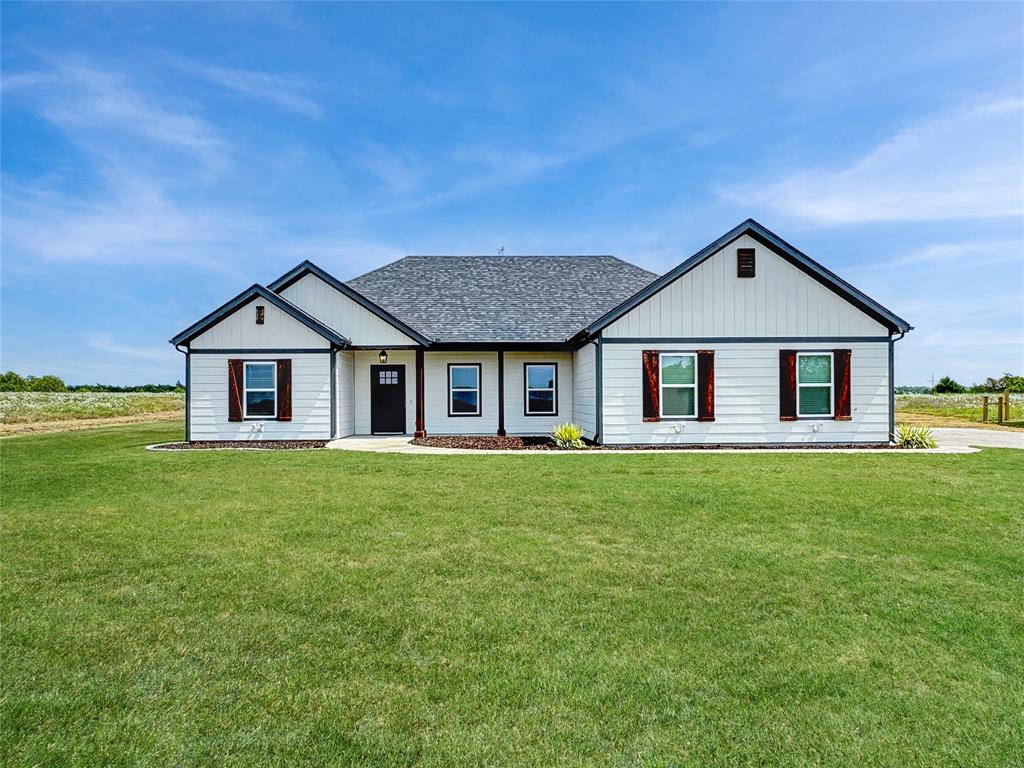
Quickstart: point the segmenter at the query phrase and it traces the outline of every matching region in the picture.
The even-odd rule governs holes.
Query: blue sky
[[[254,282],[266,283],[307,257],[344,280],[409,253],[611,253],[662,273],[750,215],[909,320],[917,329],[897,346],[897,384],[921,383],[946,373],[970,382],[1024,367],[1024,4],[495,5],[6,4],[2,5],[2,367],[32,374],[57,373],[70,382],[135,383],[181,379],[184,362],[165,339]]]

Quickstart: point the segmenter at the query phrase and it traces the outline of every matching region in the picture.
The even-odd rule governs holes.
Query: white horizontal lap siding
[[[354,354],[354,427],[356,434],[371,434],[371,399],[370,394],[371,366],[380,364],[378,351],[356,350]],[[388,350],[388,365],[402,365],[405,369],[405,431],[411,435],[415,430],[415,406],[416,384],[415,350]]]
[[[342,437],[354,434],[355,426],[354,352],[350,351],[337,351],[336,370],[337,424],[337,437]]]
[[[604,393],[602,441],[608,444],[652,443],[659,444],[887,442],[889,435],[888,342],[829,343],[732,343],[685,345],[652,342],[643,344],[623,344],[607,343],[603,345]],[[669,351],[694,351],[698,348],[715,350],[715,422],[698,422],[694,420],[643,422],[642,351],[646,349]],[[821,350],[834,348],[851,348],[851,390],[852,418],[848,421],[836,421],[830,418],[779,421],[779,349]]]
[[[331,437],[330,354],[299,354],[229,353],[225,354],[191,354],[190,359],[190,435],[192,440],[251,440],[326,439]],[[292,360],[292,421],[263,420],[229,421],[228,392],[229,383],[228,359],[242,359],[247,361],[288,359]],[[259,433],[257,425],[263,425]]]
[[[573,354],[569,352],[506,352],[504,362],[505,428],[508,435],[549,435],[553,427],[573,420],[574,394],[574,377]],[[525,392],[524,367],[525,363],[557,363],[557,413],[553,415],[525,415]]]
[[[424,361],[425,385],[424,389],[425,425],[428,434],[442,435],[451,434],[497,434],[497,352],[426,352]],[[448,363],[459,364],[480,364],[482,377],[481,386],[481,416],[448,417]],[[508,364],[506,354],[506,374]],[[506,407],[506,420],[509,413]]]
[[[602,333],[607,338],[634,338],[667,337],[694,338],[816,336],[885,336],[889,333],[882,325],[765,246],[745,235],[724,248],[608,326]],[[738,248],[755,248],[755,278],[737,278],[736,252]]]
[[[594,344],[588,344],[574,352],[573,406],[572,421],[581,427],[588,438],[593,438],[596,432],[596,352]]]
[[[387,322],[312,274],[308,274],[282,291],[281,295],[351,341],[353,345],[396,346],[411,345],[417,343]]]
[[[307,326],[264,299],[258,297],[247,303],[189,342],[190,349],[304,349],[327,348],[330,342]],[[264,324],[256,324],[256,306],[264,306]]]

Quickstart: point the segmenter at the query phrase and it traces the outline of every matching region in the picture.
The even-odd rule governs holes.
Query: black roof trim
[[[585,328],[583,334],[591,337],[650,297],[693,269],[712,255],[743,235],[748,235],[772,250],[834,292],[885,326],[892,332],[905,333],[913,328],[907,322],[752,219],[747,219],[724,235],[700,250],[681,264],[650,284]]]
[[[171,339],[170,343],[176,346],[187,343],[256,297],[263,298],[329,341],[335,346],[344,347],[350,345],[350,340],[341,335],[295,305],[261,285],[255,284],[250,287]]]
[[[269,289],[278,293],[284,290],[308,274],[314,275],[366,309],[422,345],[427,346],[431,345],[431,339],[417,331],[354,289],[339,280],[309,260],[305,260],[285,274],[268,284]]]

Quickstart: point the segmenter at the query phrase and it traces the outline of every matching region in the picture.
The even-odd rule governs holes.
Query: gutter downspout
[[[190,353],[187,344],[184,350],[180,348],[180,345],[175,345],[175,349],[185,355],[185,441],[190,443],[190,397],[191,393],[190,370]]]
[[[889,385],[889,437],[890,441],[895,441],[895,403],[894,362],[894,344],[906,335],[906,331],[901,331],[899,335],[894,338],[891,334],[889,341],[888,367]]]

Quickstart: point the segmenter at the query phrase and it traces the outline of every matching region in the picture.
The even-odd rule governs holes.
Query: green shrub
[[[896,426],[895,438],[896,445],[900,448],[921,449],[930,449],[938,447],[936,442],[932,436],[930,428],[924,426],[904,424],[900,424]]]
[[[953,393],[964,393],[967,389],[949,376],[943,376],[936,384],[934,388],[934,393],[938,394]]]
[[[567,423],[556,426],[551,433],[557,447],[561,449],[578,449],[584,447],[583,436],[583,430],[577,425],[573,423]]]

